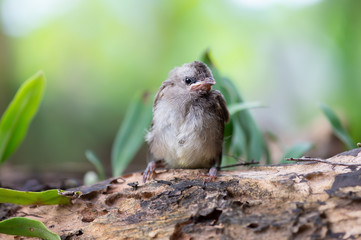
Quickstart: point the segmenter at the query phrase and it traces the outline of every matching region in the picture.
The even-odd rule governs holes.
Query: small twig
[[[246,166],[254,164],[259,164],[259,162],[257,161],[251,160],[253,161],[247,162],[241,162],[234,164],[232,164],[224,166],[219,167],[218,170],[226,168],[241,166]]]
[[[350,163],[348,163],[334,162],[319,158],[303,157],[301,158],[287,158],[286,161],[290,161],[305,162],[309,161],[310,162],[318,162],[332,165],[347,166],[361,166],[361,162],[360,164]]]
[[[230,157],[236,160],[237,160],[237,162],[243,161],[244,163],[245,161],[245,159],[241,157],[239,157],[229,154],[225,154],[225,156]]]

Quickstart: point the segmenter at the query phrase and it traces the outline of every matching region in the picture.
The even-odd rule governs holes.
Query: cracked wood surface
[[[81,188],[83,195],[78,199],[74,200],[72,205],[58,206],[38,206],[22,207],[15,212],[13,216],[25,216],[42,221],[45,225],[65,239],[212,239],[361,239],[361,171],[361,167],[337,166],[321,163],[296,163],[298,164],[271,166],[259,166],[237,171],[221,171],[214,182],[205,183],[202,175],[206,174],[207,170],[187,170],[183,169],[159,170],[152,181],[138,186],[135,182],[141,182],[141,173],[135,173],[101,182],[94,186]],[[361,163],[361,147],[341,154],[328,159],[330,162]],[[14,239],[14,236],[0,235],[0,239]]]

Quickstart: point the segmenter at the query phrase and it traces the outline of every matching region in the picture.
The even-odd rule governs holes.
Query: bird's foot
[[[146,181],[150,180],[151,177],[157,168],[159,168],[164,167],[164,163],[161,161],[150,161],[147,166],[144,172],[143,173],[143,185]]]
[[[212,182],[217,176],[217,168],[215,167],[211,167],[209,171],[206,180],[205,178],[205,182]]]

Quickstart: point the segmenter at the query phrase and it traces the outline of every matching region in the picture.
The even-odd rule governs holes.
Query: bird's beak
[[[202,79],[198,81],[190,86],[190,91],[202,91],[207,92],[211,90],[212,84],[213,86],[216,82],[213,78],[209,77]]]

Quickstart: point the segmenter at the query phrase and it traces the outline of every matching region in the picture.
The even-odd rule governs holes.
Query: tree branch
[[[259,164],[259,162],[257,161],[251,160],[253,161],[247,162],[240,162],[233,164],[228,165],[219,167],[220,168],[216,170],[218,170],[226,168],[228,168],[240,166],[246,166],[254,164]]]
[[[361,163],[350,163],[334,162],[324,159],[319,158],[303,157],[301,158],[287,158],[286,161],[306,162],[318,162],[332,165],[345,166],[361,166]]]

